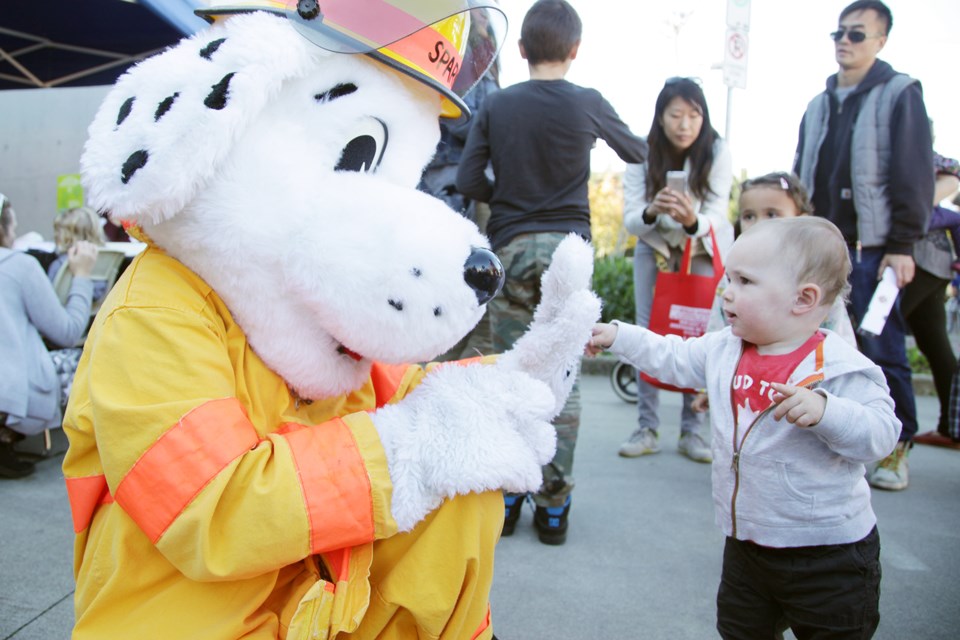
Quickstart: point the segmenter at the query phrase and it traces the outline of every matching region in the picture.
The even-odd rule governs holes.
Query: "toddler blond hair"
[[[813,215],[769,220],[750,228],[745,234],[766,233],[774,244],[774,254],[786,264],[792,265],[798,283],[813,282],[821,288],[823,294],[822,305],[832,305],[837,298],[845,299],[849,291],[848,279],[852,268],[846,243],[839,229],[831,221]]]

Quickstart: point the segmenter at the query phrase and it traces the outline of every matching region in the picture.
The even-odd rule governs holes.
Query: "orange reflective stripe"
[[[471,637],[471,640],[474,640],[484,631],[490,626],[491,618],[491,610],[488,602],[487,612],[484,619],[476,630]]]
[[[113,498],[109,492],[105,476],[101,474],[93,476],[73,478],[66,478],[66,487],[72,515],[75,533],[79,533],[88,527],[97,508],[102,504],[113,502]]]
[[[229,398],[209,401],[192,410],[162,436],[139,459],[118,486],[115,499],[138,524],[152,542],[156,542],[175,519],[208,482],[232,461],[255,446],[261,439],[247,417],[238,399]]]
[[[391,400],[397,393],[403,381],[405,375],[410,365],[388,365],[380,363],[373,363],[370,376],[374,387],[376,398],[376,405],[378,408],[383,406]]]
[[[347,580],[350,566],[351,546],[322,555],[331,572],[335,582]]]
[[[338,418],[315,426],[291,430],[282,435],[290,445],[297,467],[310,524],[312,553],[320,553],[373,541],[375,531],[371,487],[365,464],[352,433],[345,423]]]
[[[800,387],[808,386],[814,383],[824,380],[824,375],[823,371],[824,365],[824,340],[821,340],[817,345],[815,349],[815,372],[794,385]]]
[[[386,46],[386,51],[392,51],[411,63],[442,85],[448,88],[452,87],[462,67],[462,59],[457,47],[438,31],[434,29],[423,29]]]

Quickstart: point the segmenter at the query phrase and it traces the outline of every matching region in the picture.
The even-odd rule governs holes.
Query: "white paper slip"
[[[866,312],[859,328],[859,332],[876,336],[881,333],[899,292],[896,275],[892,267],[887,266],[884,270],[880,281],[870,301]]]

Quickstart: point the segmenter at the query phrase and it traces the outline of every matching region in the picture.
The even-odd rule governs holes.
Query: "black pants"
[[[717,629],[725,640],[766,640],[780,637],[779,631],[789,626],[798,640],[870,639],[878,626],[881,569],[879,559],[880,545],[878,532],[875,527],[863,540],[847,544],[777,549],[769,548],[727,537],[724,553],[722,576],[717,598]]]
[[[948,432],[949,398],[952,379],[957,367],[957,361],[946,328],[946,288],[949,282],[917,267],[914,279],[901,293],[900,308],[920,352],[924,354],[930,364],[935,388],[940,404],[940,415],[936,429],[945,436]]]

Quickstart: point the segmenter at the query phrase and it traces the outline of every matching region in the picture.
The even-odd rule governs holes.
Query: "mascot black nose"
[[[505,280],[505,275],[503,267],[496,255],[490,250],[483,248],[472,247],[471,252],[464,265],[464,281],[475,291],[479,304],[483,305],[493,298],[501,289]]]

